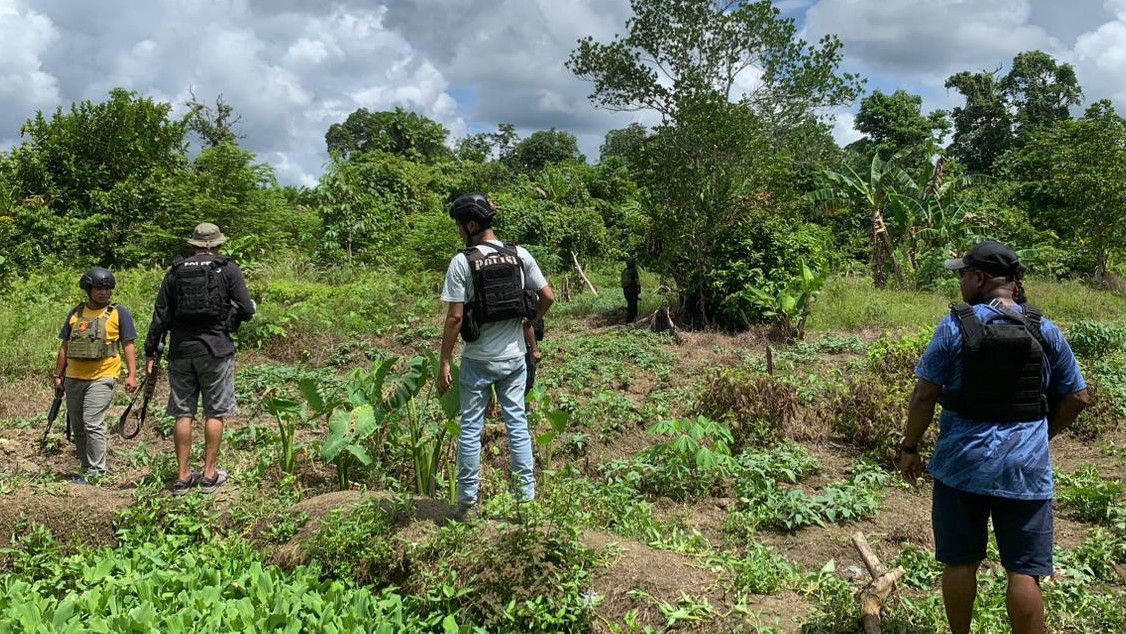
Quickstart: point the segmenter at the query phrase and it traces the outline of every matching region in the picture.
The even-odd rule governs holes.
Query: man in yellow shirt
[[[79,285],[87,295],[87,301],[72,309],[65,321],[60,334],[61,344],[57,358],[54,378],[56,391],[65,393],[68,416],[68,427],[72,432],[82,471],[72,482],[85,484],[86,478],[106,475],[107,429],[105,419],[121,369],[123,352],[128,374],[123,385],[130,394],[137,389],[135,342],[137,335],[134,321],[128,308],[110,303],[115,283],[113,274],[100,266],[88,270],[80,279]]]

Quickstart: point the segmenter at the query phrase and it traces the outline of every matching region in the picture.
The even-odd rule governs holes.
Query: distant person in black
[[[222,439],[224,419],[235,413],[234,364],[235,347],[230,336],[242,323],[251,319],[255,311],[242,271],[231,259],[218,254],[218,249],[227,239],[215,224],[201,222],[187,242],[195,248],[195,255],[176,261],[163,279],[155,304],[152,320],[145,343],[146,372],[153,374],[156,351],[166,332],[170,332],[168,376],[170,389],[167,414],[176,418],[173,435],[178,465],[178,479],[168,486],[173,494],[187,493],[197,485],[208,494],[227,481],[228,473],[216,467],[217,454]],[[205,447],[203,472],[199,473],[189,469],[193,423],[201,394],[203,403]]]
[[[641,283],[639,274],[636,264],[636,259],[632,256],[627,259],[627,266],[623,271],[621,277],[621,283],[623,292],[627,305],[626,323],[631,323],[636,320],[638,311],[638,300],[641,293]]]

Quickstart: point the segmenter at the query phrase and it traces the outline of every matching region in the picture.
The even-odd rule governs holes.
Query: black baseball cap
[[[952,271],[970,268],[998,276],[1010,276],[1024,269],[1016,253],[1002,243],[992,240],[988,240],[976,245],[961,258],[949,259],[945,261],[945,268]]]

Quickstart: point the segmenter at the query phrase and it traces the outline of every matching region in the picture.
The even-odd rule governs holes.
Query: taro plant
[[[327,399],[322,395],[316,381],[306,376],[299,381],[299,387],[306,401],[305,406],[291,399],[282,397],[267,397],[263,404],[264,409],[275,417],[279,432],[279,455],[282,468],[286,473],[293,473],[296,453],[295,436],[298,427],[310,427],[314,421],[322,417],[330,419],[334,411],[344,403],[334,399]]]
[[[452,384],[450,390],[438,396],[442,419],[434,423],[428,406],[436,388],[436,380],[431,381],[426,398],[419,404],[412,404],[408,409],[408,425],[409,447],[414,467],[416,490],[421,495],[436,496],[440,480],[438,473],[450,439],[457,437],[460,428],[458,416],[460,412],[459,394],[458,389],[459,369],[456,365],[451,367]],[[436,377],[439,369],[439,359],[431,352],[422,360],[428,377]],[[449,491],[452,499],[456,492],[452,476],[449,480]]]
[[[320,454],[323,459],[333,464],[336,468],[339,488],[343,490],[349,488],[350,477],[353,467],[357,464],[367,467],[372,463],[372,458],[363,444],[377,428],[377,420],[373,408],[369,405],[363,405],[351,410],[336,410],[329,419],[328,434],[321,448]]]
[[[348,386],[349,402],[358,407],[369,406],[375,422],[374,429],[356,442],[375,446],[379,452],[404,452],[409,455],[416,493],[434,496],[438,489],[438,473],[450,439],[457,436],[459,404],[457,386],[457,367],[452,368],[454,388],[437,397],[442,419],[435,424],[431,404],[436,385],[432,378],[437,375],[438,358],[431,353],[425,356],[416,356],[401,362],[399,357],[388,357],[375,364],[371,370],[358,370],[352,373]],[[345,461],[359,458],[353,453]]]

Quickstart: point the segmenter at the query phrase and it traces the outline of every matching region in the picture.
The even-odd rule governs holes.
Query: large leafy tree
[[[955,107],[952,112],[954,131],[951,147],[952,154],[972,171],[980,173],[991,173],[995,162],[1012,144],[1012,118],[1006,103],[1004,93],[995,71],[974,73],[963,71],[947,79],[945,86],[957,90],[965,99],[964,105]]]
[[[841,43],[835,36],[825,36],[818,45],[810,46],[798,37],[794,21],[780,18],[780,11],[768,0],[749,2],[742,0],[630,0],[634,16],[626,22],[626,34],[608,43],[595,42],[592,37],[581,40],[566,64],[574,73],[595,83],[591,99],[599,106],[614,110],[655,110],[667,120],[675,120],[683,104],[714,93],[727,101],[740,101],[771,121],[796,124],[812,109],[847,104],[856,97],[859,81],[855,75],[837,73],[841,57]],[[757,81],[747,81],[757,75]]]
[[[541,170],[549,164],[572,161],[586,161],[578,148],[577,139],[573,133],[552,129],[535,132],[515,144],[510,151],[504,153],[501,161],[517,172],[529,173]]]
[[[378,150],[422,162],[433,162],[449,156],[451,151],[444,145],[449,132],[441,124],[421,115],[398,108],[392,111],[371,112],[364,108],[360,108],[348,116],[344,122],[331,125],[325,135],[327,147],[330,153],[339,154],[346,159],[356,153]]]
[[[1071,118],[1069,108],[1081,103],[1082,93],[1074,68],[1069,64],[1060,64],[1050,55],[1041,51],[1021,52],[1014,58],[1011,69],[1000,85],[1014,114],[1015,133],[1019,136],[1051,124]]]
[[[974,172],[991,174],[998,159],[1011,148],[1024,142],[1027,135],[1053,123],[1070,119],[1069,108],[1080,104],[1082,92],[1073,67],[1068,64],[1060,64],[1048,54],[1040,51],[1029,51],[1016,54],[1008,74],[1000,76],[1000,70],[973,73],[964,71],[947,78],[946,88],[957,90],[965,100],[964,105],[953,109],[954,134],[951,148],[953,155]]]
[[[656,264],[679,283],[690,316],[705,324],[742,325],[753,308],[731,305],[732,288],[719,278],[748,280],[749,276],[725,276],[731,255],[722,249],[748,227],[744,221],[752,209],[785,206],[780,194],[791,179],[786,140],[821,108],[849,103],[856,97],[861,83],[856,76],[839,72],[841,43],[830,35],[812,47],[798,37],[794,21],[783,19],[770,1],[631,0],[634,15],[626,24],[625,33],[604,44],[589,37],[580,41],[566,63],[572,71],[593,83],[592,102],[605,109],[629,111],[652,110],[663,120],[645,146],[646,184],[652,194],[650,245]]]
[[[21,201],[17,216],[23,238],[32,243],[21,247],[29,264],[58,253],[75,260],[97,261],[107,265],[131,264],[146,259],[147,255],[138,249],[135,234],[164,203],[160,186],[168,177],[186,167],[186,123],[170,119],[171,104],[157,102],[122,89],[114,89],[104,102],[83,101],[72,105],[68,112],[59,107],[50,118],[40,111],[21,128],[22,143],[13,150],[5,168],[13,199]]]
[[[645,142],[649,138],[649,133],[645,127],[639,123],[632,123],[625,128],[609,130],[606,134],[603,143],[600,148],[600,160],[604,161],[612,157],[620,158],[630,164],[636,163]]]
[[[950,128],[946,111],[938,110],[924,115],[922,111],[922,97],[899,89],[890,95],[877,90],[862,100],[856,119],[856,129],[867,137],[856,143],[856,148],[866,156],[878,153],[888,157],[904,149],[911,150],[922,156],[929,156],[935,153]]]
[[[1007,158],[1004,167],[1008,176],[1017,182],[1018,196],[1032,211],[1032,221],[1056,232],[1075,249],[1088,255],[1089,270],[1100,283],[1105,283],[1111,257],[1126,250],[1126,150],[1126,120],[1115,112],[1110,102],[1105,99],[1092,105],[1082,119],[1061,121],[1032,133],[1025,144]]]

